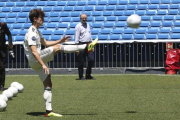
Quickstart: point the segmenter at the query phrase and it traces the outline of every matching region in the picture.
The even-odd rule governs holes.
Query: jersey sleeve
[[[36,45],[37,43],[36,44],[37,39],[36,34],[37,36],[35,29],[33,27],[32,30],[29,31],[28,36],[28,45]]]

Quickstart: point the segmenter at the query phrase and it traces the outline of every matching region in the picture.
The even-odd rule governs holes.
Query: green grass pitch
[[[24,85],[24,89],[23,93],[18,93],[17,97],[13,97],[12,100],[8,100],[6,111],[0,113],[0,120],[54,120],[58,119],[65,120],[180,120],[180,76],[176,75],[175,76],[159,75],[105,75],[94,75],[96,78],[96,80],[85,80],[87,81],[76,80],[78,77],[78,75],[52,75],[52,81],[53,85],[52,94],[53,92],[52,106],[54,111],[63,115],[63,118],[57,118],[51,117],[48,118],[44,117],[45,107],[45,103],[43,97],[43,85],[41,81],[38,76],[34,75],[6,75],[6,84],[5,88],[8,88],[13,81],[16,81]]]

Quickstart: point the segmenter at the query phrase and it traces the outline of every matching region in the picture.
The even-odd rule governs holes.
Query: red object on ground
[[[177,70],[178,72],[180,68],[179,64],[180,54],[180,50],[178,49],[170,49],[167,53],[166,55],[165,68],[167,72],[165,73],[168,74],[176,74],[177,72]]]

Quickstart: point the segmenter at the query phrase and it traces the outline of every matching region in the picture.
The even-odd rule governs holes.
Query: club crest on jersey
[[[36,39],[35,35],[34,37],[33,35],[32,40],[35,41]]]
[[[33,27],[32,29],[33,33],[35,30]]]

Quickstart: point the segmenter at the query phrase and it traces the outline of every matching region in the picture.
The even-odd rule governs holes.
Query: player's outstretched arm
[[[72,36],[63,36],[60,40],[52,41],[47,41],[46,39],[42,38],[41,41],[42,45],[46,46],[47,47],[52,46],[58,44],[59,44],[70,41],[70,37]]]

